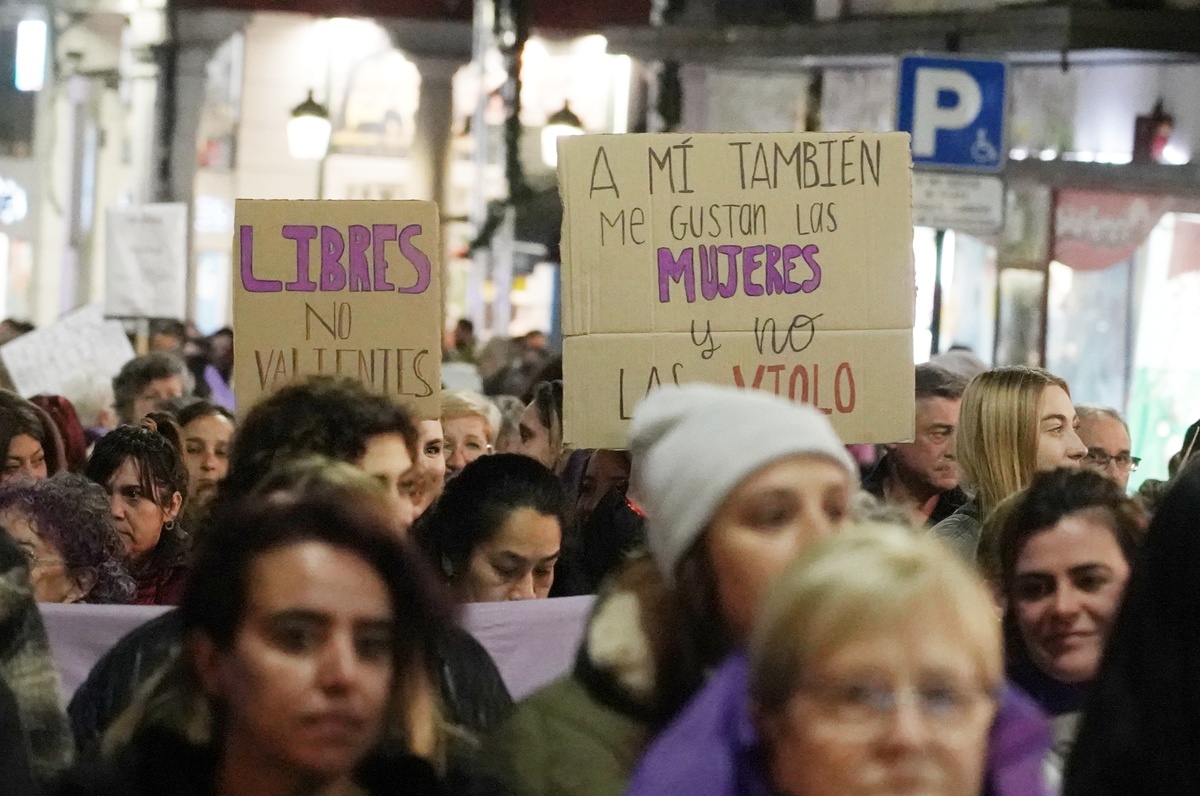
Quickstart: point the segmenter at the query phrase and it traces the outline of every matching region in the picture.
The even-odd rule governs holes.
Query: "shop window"
[[[1195,345],[1200,336],[1200,214],[1165,213],[1138,254],[1142,270],[1133,343],[1132,379],[1127,417],[1135,452],[1143,461],[1131,479],[1132,489],[1148,478],[1166,479],[1168,459],[1181,450],[1185,429],[1200,418],[1200,349]]]

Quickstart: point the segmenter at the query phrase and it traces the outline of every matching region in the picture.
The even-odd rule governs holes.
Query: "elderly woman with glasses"
[[[937,539],[897,525],[863,523],[811,546],[776,582],[755,625],[748,656],[736,656],[720,668],[675,727],[704,711],[705,702],[722,705],[726,730],[719,751],[702,734],[671,753],[659,739],[635,776],[629,794],[650,794],[670,781],[674,792],[750,795],[828,796],[917,793],[933,796],[977,796],[983,788],[991,728],[1004,681],[1001,635],[989,594],[980,579]],[[677,772],[691,767],[706,783],[680,789]],[[727,773],[714,773],[708,761],[725,757]],[[1042,793],[1036,779],[1017,793]]]
[[[443,391],[441,401],[441,424],[443,432],[443,453],[445,460],[445,480],[448,481],[462,471],[466,466],[480,457],[494,453],[494,448],[501,421],[500,410],[485,397],[469,390]]]

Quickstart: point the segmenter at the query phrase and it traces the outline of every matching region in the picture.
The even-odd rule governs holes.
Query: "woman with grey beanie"
[[[488,758],[516,794],[568,793],[615,796],[624,792],[637,760],[654,733],[666,725],[702,685],[705,675],[745,641],[770,584],[795,556],[814,541],[840,530],[849,520],[858,471],[826,417],[815,409],[758,392],[702,385],[658,389],[637,407],[629,433],[632,457],[631,500],[646,516],[649,556],[632,560],[602,588],[588,624],[574,673],[529,697],[489,740]]]

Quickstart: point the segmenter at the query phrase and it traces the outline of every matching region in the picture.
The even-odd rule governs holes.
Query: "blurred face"
[[[39,535],[30,519],[24,513],[10,510],[0,514],[0,524],[21,549],[29,562],[30,578],[35,598],[38,602],[67,603],[77,602],[85,597],[87,589],[73,578],[64,562],[60,551],[55,545]]]
[[[10,441],[2,473],[0,473],[0,481],[6,481],[15,477],[23,477],[33,480],[40,480],[48,477],[48,472],[45,454],[42,444],[32,436],[24,434],[18,434]]]
[[[554,570],[561,544],[561,525],[556,517],[541,514],[530,508],[520,508],[511,512],[497,534],[491,539],[477,546],[470,555],[466,576],[459,584],[466,602],[484,602],[546,598],[553,583]]]
[[[216,650],[204,639],[193,644],[193,658],[206,691],[225,707],[227,719],[225,766],[236,765],[238,761],[311,784],[331,784],[348,777],[381,736],[393,684],[393,611],[386,585],[372,567],[354,553],[309,540],[262,553],[250,566],[247,607],[230,649]]]
[[[1078,434],[1087,451],[1087,455],[1081,461],[1082,466],[1097,472],[1118,484],[1123,490],[1127,488],[1129,479],[1134,466],[1131,456],[1131,440],[1123,423],[1108,415],[1094,414],[1085,420],[1081,420],[1078,429]]]
[[[234,431],[234,424],[222,415],[211,415],[197,418],[184,427],[184,461],[189,473],[189,497],[199,505],[207,503],[213,496],[217,486],[225,477],[228,471],[228,450]]]
[[[164,497],[146,493],[142,486],[137,463],[131,458],[125,460],[106,484],[110,502],[110,511],[114,526],[125,545],[127,554],[133,564],[141,563],[158,544],[164,524],[177,518],[182,502],[182,495],[177,491],[164,500],[165,505],[161,505],[156,498]]]
[[[754,473],[735,489],[716,512],[703,538],[716,581],[717,594],[728,628],[740,642],[747,638],[770,585],[796,555],[813,542],[840,530],[847,520],[852,489],[849,475],[844,468],[823,457],[802,455],[781,460]]]
[[[961,400],[938,397],[920,398],[916,404],[915,427],[915,440],[910,443],[897,444],[891,447],[891,455],[901,479],[932,491],[941,492],[956,488],[961,476],[959,467],[954,458],[954,441]]]
[[[1047,471],[1062,467],[1078,467],[1087,450],[1077,434],[1078,420],[1068,392],[1056,385],[1049,385],[1043,389],[1038,406],[1038,437],[1036,459],[1036,470]]]
[[[397,519],[406,532],[414,520],[413,492],[417,474],[403,436],[397,433],[385,433],[368,438],[364,455],[355,465],[383,484],[389,502]]]
[[[810,674],[780,715],[762,719],[772,781],[778,793],[794,796],[974,796],[980,794],[989,728],[996,708],[976,655],[968,648],[961,631],[949,618],[923,613],[902,620],[886,631],[853,638],[812,663]]]
[[[147,383],[135,396],[133,404],[133,416],[129,419],[134,422],[138,421],[150,412],[156,411],[164,401],[173,398],[181,397],[185,394],[183,380],[178,376],[171,376],[153,380]]]
[[[440,420],[423,420],[418,422],[418,454],[416,467],[422,476],[418,492],[414,496],[414,515],[420,517],[440,495],[444,484],[446,472],[446,462],[443,451],[444,443],[444,434]]]
[[[550,429],[541,422],[535,404],[531,403],[522,414],[519,424],[520,443],[516,452],[535,459],[547,467],[553,469],[558,459],[558,452],[552,442]]]
[[[576,520],[580,523],[584,522],[595,509],[602,497],[615,487],[623,490],[627,488],[630,475],[630,464],[628,458],[619,452],[608,450],[597,450],[590,459],[583,478],[576,507]]]
[[[1068,683],[1086,683],[1095,677],[1105,643],[1129,576],[1129,566],[1111,529],[1097,513],[1085,511],[1066,516],[1050,529],[1037,534],[1027,541],[1018,557],[1010,603],[1016,612],[1017,625],[1033,663],[1054,679]]]
[[[450,419],[443,419],[444,443],[443,451],[446,465],[446,480],[450,479],[471,462],[492,452],[486,424],[483,418],[474,415]]]

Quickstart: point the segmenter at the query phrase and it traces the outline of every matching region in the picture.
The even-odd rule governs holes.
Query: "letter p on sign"
[[[995,171],[1002,167],[1005,155],[1004,124],[1006,97],[1006,68],[1002,62],[909,56],[901,64],[896,128],[911,134],[914,166]]]

